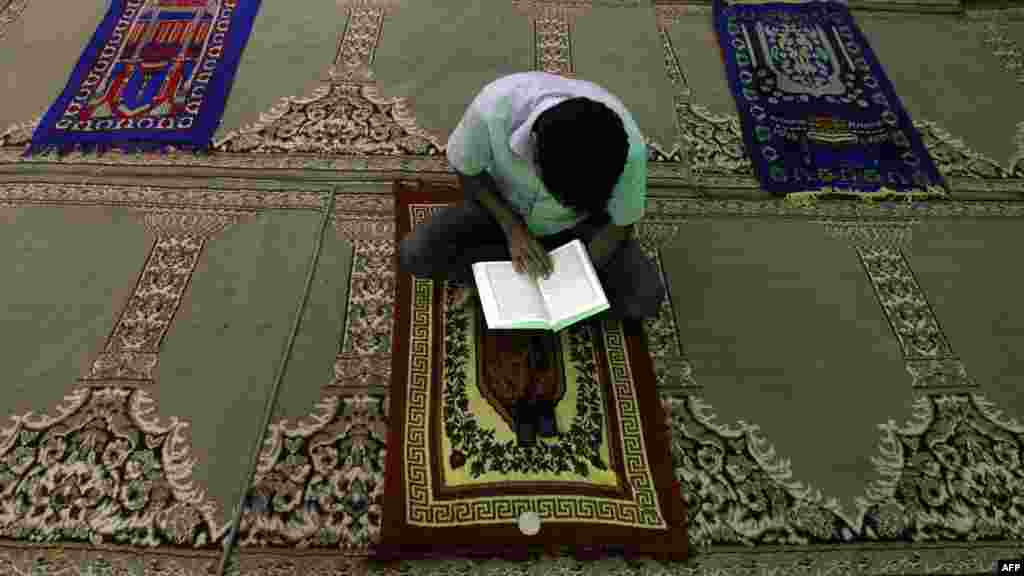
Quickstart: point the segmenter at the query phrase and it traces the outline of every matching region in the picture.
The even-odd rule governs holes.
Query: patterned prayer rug
[[[65,88],[37,126],[26,156],[52,150],[65,153],[78,149],[103,151],[113,148],[129,151],[148,151],[170,149],[207,150],[221,117],[237,67],[261,0],[113,0],[109,10],[81,56]]]
[[[569,551],[581,557],[610,552],[682,560],[688,553],[682,501],[674,484],[663,411],[657,399],[653,369],[640,324],[593,320],[547,336],[551,345],[541,363],[555,368],[543,370],[525,359],[530,334],[489,333],[485,329],[478,306],[453,307],[455,285],[399,275],[395,321],[394,356],[382,540],[378,553],[381,558],[480,555],[522,558],[532,550]],[[397,184],[398,237],[427,220],[433,211],[455,204],[460,194],[449,189],[414,188]],[[541,433],[532,446],[520,446],[513,428],[513,405],[532,384],[536,395],[554,401],[557,430]],[[529,511],[540,517],[539,533],[532,535],[519,521]]]
[[[885,72],[844,3],[836,1],[782,2],[769,3],[761,0],[715,0],[714,19],[730,85],[741,120],[745,144],[762,187],[772,193],[798,199],[826,195],[849,195],[863,197],[945,197],[944,183]]]

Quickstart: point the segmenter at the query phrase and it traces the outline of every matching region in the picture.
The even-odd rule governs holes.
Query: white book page
[[[525,321],[549,321],[546,307],[536,283],[528,274],[521,274],[516,271],[512,262],[484,262],[473,265],[474,274],[490,327],[498,327]]]
[[[545,301],[553,324],[560,321],[608,304],[606,296],[583,244],[578,239],[573,241],[550,252],[553,270],[552,274],[547,278],[540,278],[538,285]]]

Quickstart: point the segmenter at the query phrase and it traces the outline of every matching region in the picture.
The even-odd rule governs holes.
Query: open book
[[[544,329],[557,331],[608,309],[610,306],[592,263],[582,242],[574,240],[548,253],[552,262],[552,272],[548,278],[533,279],[529,275],[517,273],[511,261],[475,263],[472,268],[488,329]]]

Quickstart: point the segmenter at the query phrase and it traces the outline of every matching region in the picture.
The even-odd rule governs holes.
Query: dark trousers
[[[473,198],[467,197],[461,204],[438,211],[427,221],[417,226],[399,244],[399,268],[401,273],[410,273],[417,277],[438,280],[451,280],[469,284],[473,283],[471,265],[476,262],[511,260],[505,234],[494,217]],[[597,270],[612,309],[612,316],[627,318],[655,317],[666,290],[655,265],[645,256],[636,240],[630,237],[621,244],[609,260]],[[540,244],[549,251],[577,238],[585,244],[608,222],[606,216],[602,219],[588,219],[572,228],[555,234],[538,237]]]

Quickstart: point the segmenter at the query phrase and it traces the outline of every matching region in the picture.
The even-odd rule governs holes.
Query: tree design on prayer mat
[[[442,398],[445,431],[451,443],[451,465],[455,470],[466,465],[472,478],[478,478],[488,472],[535,474],[549,472],[557,474],[574,473],[584,477],[589,476],[589,465],[603,471],[609,468],[600,455],[604,426],[603,401],[597,377],[597,359],[594,345],[595,335],[590,324],[582,323],[569,327],[557,346],[568,346],[564,351],[565,361],[571,364],[576,372],[577,395],[575,415],[569,428],[552,445],[542,441],[530,447],[519,446],[515,438],[504,442],[496,441],[494,427],[480,424],[470,410],[466,390],[466,357],[471,357],[468,348],[477,345],[469,335],[471,323],[478,323],[480,331],[485,328],[476,314],[465,307],[457,308],[453,306],[457,284],[446,283],[444,298],[446,332],[443,368],[445,387]],[[488,377],[486,385],[493,385]]]

